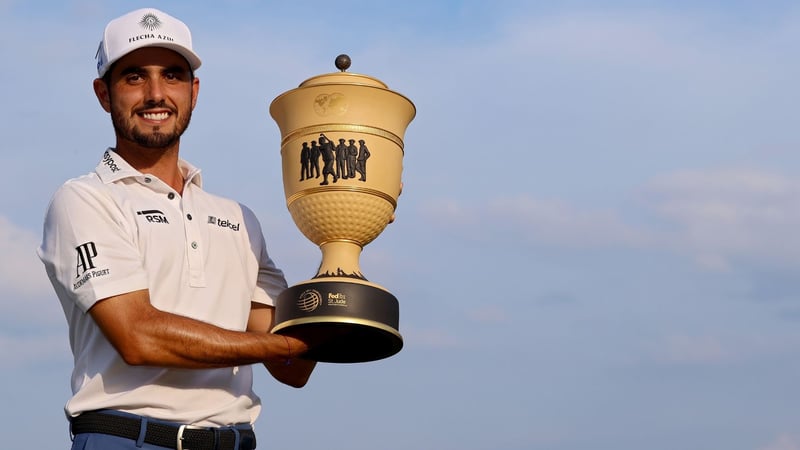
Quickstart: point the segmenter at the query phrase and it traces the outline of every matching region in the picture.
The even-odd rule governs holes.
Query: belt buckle
[[[190,425],[181,424],[178,429],[177,435],[176,450],[192,450],[185,447],[183,445],[184,436],[183,435],[186,429],[194,430],[194,429],[198,430],[205,429],[205,427]]]

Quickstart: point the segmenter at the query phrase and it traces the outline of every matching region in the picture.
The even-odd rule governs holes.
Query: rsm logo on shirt
[[[234,231],[239,231],[241,225],[238,223],[235,224],[225,219],[220,219],[214,216],[208,216],[208,223],[216,225],[224,228],[228,228]]]
[[[151,223],[160,223],[169,224],[167,218],[163,212],[159,210],[143,210],[141,211],[137,211],[137,215],[144,216],[147,221]]]

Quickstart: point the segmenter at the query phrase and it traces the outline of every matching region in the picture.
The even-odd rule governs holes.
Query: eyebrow
[[[164,73],[173,73],[178,72],[187,73],[191,73],[191,70],[180,65],[166,66],[161,72]],[[130,66],[121,70],[120,74],[124,76],[130,74],[138,74],[146,72],[142,66]]]

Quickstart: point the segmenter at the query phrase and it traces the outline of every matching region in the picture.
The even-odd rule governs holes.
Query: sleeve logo
[[[88,242],[76,247],[77,255],[76,277],[80,277],[84,273],[91,269],[96,269],[93,260],[97,255],[96,246],[94,242]]]
[[[73,288],[78,289],[91,278],[108,275],[111,269],[105,269],[97,270],[94,261],[98,254],[96,246],[94,242],[87,242],[75,248],[77,253],[76,274],[77,281],[74,283]]]

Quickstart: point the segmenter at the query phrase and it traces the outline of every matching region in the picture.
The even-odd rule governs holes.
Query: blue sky
[[[206,189],[245,202],[260,218],[273,255],[292,283],[309,278],[319,262],[319,251],[297,231],[285,206],[281,184],[278,129],[266,111],[273,98],[312,76],[333,71],[335,55],[348,52],[353,61],[350,71],[375,76],[414,101],[418,111],[405,139],[404,184],[395,223],[365,249],[360,263],[366,275],[394,293],[400,301],[404,349],[392,358],[368,364],[320,365],[306,389],[283,388],[260,371],[255,385],[265,404],[257,425],[261,448],[636,450],[800,450],[800,329],[800,237],[800,136],[798,132],[800,9],[791,2],[632,1],[560,2],[366,2],[213,2],[166,1],[152,4],[188,22],[202,59],[200,100],[182,146],[183,156],[203,169]],[[64,180],[90,171],[113,140],[110,122],[91,92],[96,47],[105,22],[144,3],[83,1],[28,2],[4,0],[0,2],[0,81],[4,176],[0,178],[0,276],[0,361],[5,377],[0,427],[8,448],[68,448],[67,426],[61,409],[67,399],[71,359],[63,316],[35,253],[47,200]]]

